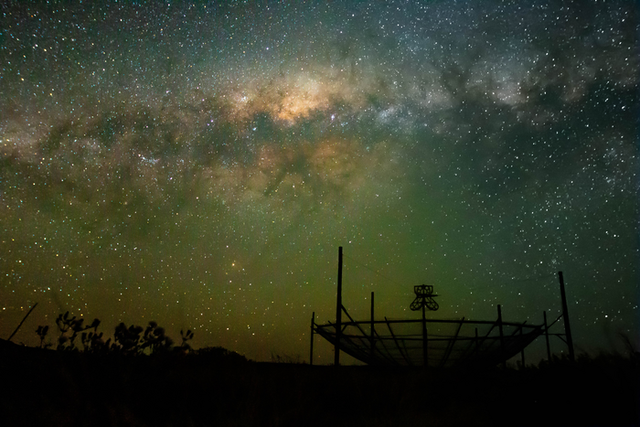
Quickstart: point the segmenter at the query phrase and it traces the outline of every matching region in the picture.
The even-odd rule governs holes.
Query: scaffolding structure
[[[355,321],[342,304],[342,246],[339,251],[338,285],[336,315],[336,321],[323,324],[315,324],[315,312],[311,320],[310,364],[313,364],[313,335],[318,334],[334,345],[335,357],[334,365],[339,365],[340,351],[344,352],[369,365],[419,366],[444,368],[465,366],[484,367],[502,364],[519,353],[524,366],[524,349],[543,333],[546,339],[548,357],[550,358],[549,335],[557,336],[568,344],[570,360],[574,359],[573,346],[569,325],[563,275],[559,273],[563,312],[550,326],[543,311],[544,323],[536,325],[523,322],[503,322],[501,306],[497,306],[497,320],[480,321],[463,319],[447,320],[426,319],[426,310],[434,311],[438,309],[438,304],[434,299],[433,286],[421,285],[413,287],[417,298],[411,303],[411,310],[422,312],[422,319],[394,319],[374,320],[374,294],[371,292],[371,315],[368,321]],[[566,334],[549,334],[549,328],[563,317]],[[341,320],[344,313],[348,321]]]
[[[524,323],[503,322],[499,319],[495,321],[449,320],[418,319],[414,320],[385,319],[376,321],[354,321],[344,310],[351,321],[341,323],[339,345],[341,350],[357,359],[370,365],[448,367],[466,365],[494,366],[515,356],[545,331],[544,325],[528,325]],[[314,332],[320,335],[334,345],[338,344],[338,326],[335,322],[326,324],[314,324]]]

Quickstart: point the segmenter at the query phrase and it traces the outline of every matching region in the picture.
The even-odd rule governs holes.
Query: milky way
[[[638,286],[638,9],[633,2],[521,2],[435,2],[309,2],[302,5],[228,3],[171,4],[167,3],[28,6],[18,2],[3,6],[0,29],[0,251],[0,331],[6,339],[34,303],[40,304],[13,340],[35,346],[37,324],[51,324],[60,311],[102,320],[107,332],[120,321],[144,325],[154,319],[177,337],[181,328],[193,328],[197,347],[220,345],[262,361],[274,354],[307,357],[311,313],[322,323],[334,317],[338,245],[345,248],[344,304],[352,315],[366,319],[372,290],[380,316],[409,317],[414,284],[433,284],[439,296],[439,318],[493,319],[500,303],[506,319],[541,323],[544,309],[553,320],[561,313],[556,272],[564,271],[577,351],[621,348],[620,333],[637,338]],[[330,345],[319,344],[316,362],[332,362]],[[565,350],[559,339],[554,350]]]

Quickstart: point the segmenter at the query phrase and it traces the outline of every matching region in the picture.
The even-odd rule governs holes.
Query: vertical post
[[[521,368],[524,369],[525,367],[525,356],[524,347],[521,351]],[[523,334],[523,329],[521,327],[520,332],[520,333],[521,339]]]
[[[550,363],[551,359],[551,355],[549,339],[548,328],[547,320],[546,311],[543,311],[543,315],[545,332],[545,336],[547,352],[547,359]]]
[[[313,354],[314,334],[315,316],[315,312],[313,312],[312,315],[311,323],[311,327],[310,350],[309,364],[313,366]]]
[[[562,270],[558,272],[561,292],[562,305],[563,313],[563,319],[565,327],[565,334],[567,339],[567,343],[569,348],[569,356],[571,361],[575,361],[575,357],[573,344],[570,325],[568,311],[564,282]]]
[[[14,331],[10,336],[7,341],[11,341],[11,340],[13,337],[18,331],[24,322],[31,313],[36,307],[38,304],[39,303],[35,303],[27,313]]]
[[[375,340],[374,317],[374,293],[372,290],[371,295],[371,303],[370,326],[370,352],[371,360],[373,360],[375,349]]]
[[[341,320],[342,316],[342,275],[343,253],[343,249],[340,245],[339,250],[338,279],[337,282],[337,293],[336,316],[336,342],[334,346],[334,365],[339,365],[340,351],[340,344],[342,332],[342,324]]]
[[[426,324],[426,320],[425,311],[426,309],[424,303],[422,306],[422,310],[423,342],[423,364],[424,368],[428,368],[428,338]]]
[[[500,350],[501,358],[505,359],[504,358],[504,342],[503,327],[502,322],[501,305],[499,304],[497,305],[498,317],[498,322],[500,338]],[[502,363],[503,368],[506,368],[506,360],[503,360]]]

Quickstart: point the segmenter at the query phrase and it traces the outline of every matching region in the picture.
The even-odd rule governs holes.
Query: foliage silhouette
[[[45,326],[40,326],[36,329],[36,333],[39,337],[40,339],[40,343],[39,348],[47,348],[51,346],[53,344],[49,343],[45,343],[45,340],[49,330],[49,326]]]
[[[56,319],[56,323],[60,332],[57,348],[58,350],[73,351],[78,350],[75,344],[75,340],[78,336],[78,334],[90,329],[94,329],[95,332],[100,323],[99,319],[94,319],[91,325],[85,326],[84,323],[84,319],[78,319],[74,316],[70,317],[68,311],[63,314],[60,314]],[[36,332],[41,329],[39,327]]]
[[[187,343],[192,339],[193,339],[194,333],[189,329],[185,334],[182,329],[180,332],[182,341],[182,342],[180,346],[180,349],[187,351],[191,350],[191,346]]]
[[[128,326],[121,322],[115,328],[113,339],[109,338],[105,342],[103,332],[98,333],[97,329],[101,323],[99,319],[95,319],[90,325],[84,325],[84,319],[78,319],[67,312],[56,317],[56,324],[60,332],[56,347],[57,351],[82,351],[76,344],[76,340],[79,335],[83,353],[116,353],[124,355],[135,355],[165,353],[174,350],[185,352],[191,351],[191,347],[187,342],[193,339],[194,333],[190,329],[185,333],[180,330],[182,341],[180,346],[174,348],[174,342],[166,333],[165,329],[152,320],[146,328],[135,325]],[[45,342],[49,330],[48,326],[38,326],[35,332],[40,338],[40,348],[47,348],[53,345]]]

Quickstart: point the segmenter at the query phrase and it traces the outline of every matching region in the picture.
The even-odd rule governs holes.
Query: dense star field
[[[15,1],[0,5],[0,336],[6,340],[32,305],[39,304],[13,341],[37,345],[36,325],[51,324],[61,311],[101,319],[106,333],[118,323],[145,325],[154,319],[178,339],[180,328],[195,330],[194,347],[223,346],[257,360],[269,360],[272,354],[308,359],[309,329],[312,311],[320,323],[334,318],[338,246],[344,246],[344,303],[353,318],[368,319],[370,292],[374,291],[378,318],[420,318],[409,309],[415,284],[434,284],[440,309],[432,318],[494,319],[500,303],[505,320],[541,323],[543,309],[553,321],[561,312],[557,272],[564,271],[576,351],[621,349],[620,332],[638,340],[638,205],[639,29],[637,4],[631,1],[584,2],[540,1],[507,3],[498,1],[244,3],[92,2],[67,6]],[[332,363],[331,347],[317,339],[316,363]],[[556,338],[551,348],[559,353],[565,345]]]

